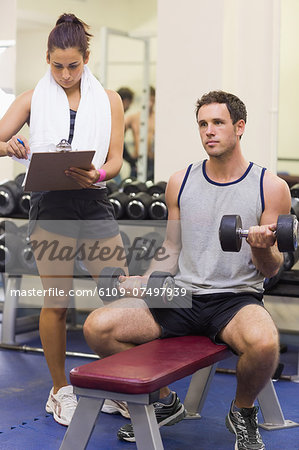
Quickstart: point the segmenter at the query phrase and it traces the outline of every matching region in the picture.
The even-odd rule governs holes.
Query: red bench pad
[[[185,336],[165,339],[158,339],[150,342],[96,361],[75,368],[70,371],[70,380],[73,385],[79,387],[131,394],[151,393],[177,380],[187,376],[202,368],[209,366],[232,355],[227,346],[214,344],[209,338],[201,336]]]

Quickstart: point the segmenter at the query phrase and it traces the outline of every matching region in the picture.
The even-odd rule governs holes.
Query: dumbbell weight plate
[[[113,206],[116,219],[121,219],[125,215],[126,207],[128,203],[130,200],[130,196],[126,194],[123,192],[116,192],[108,196],[108,200],[112,205]]]
[[[295,215],[279,215],[277,223],[276,235],[278,248],[280,252],[291,252],[296,250],[298,245],[298,221]]]
[[[164,241],[164,237],[160,233],[156,232],[150,232],[140,237],[136,237],[131,247],[133,251],[130,253],[129,251],[130,258],[128,258],[129,272],[131,276],[138,275],[142,276],[148,268],[157,250],[162,247]]]
[[[18,260],[21,266],[25,271],[27,273],[37,273],[38,271],[34,254],[29,243],[26,238],[22,240],[22,244],[19,249],[18,256]]]
[[[154,197],[150,204],[148,208],[148,213],[150,218],[154,220],[166,220],[167,218],[167,213],[168,213],[166,204],[165,199],[165,195],[164,193],[156,197]]]
[[[219,231],[219,236],[221,247],[223,251],[235,252],[239,252],[241,248],[242,242],[242,238],[240,232],[238,231],[242,229],[242,223],[240,215],[224,215],[221,220]]]
[[[175,283],[174,279],[171,273],[168,272],[154,271],[150,276],[148,280],[146,291],[146,299],[150,302],[150,306],[162,307],[163,304],[167,305],[171,300],[172,302]]]
[[[152,200],[151,196],[144,192],[139,192],[139,193],[132,197],[127,204],[126,207],[127,217],[128,215],[129,219],[136,220],[142,220],[147,218],[148,212],[148,208]]]
[[[118,290],[119,284],[118,277],[125,275],[124,269],[117,267],[105,267],[100,273],[97,286],[99,294],[102,300],[107,302],[115,300],[119,298],[119,294]]]
[[[30,193],[24,193],[19,197],[18,201],[18,205],[17,205],[20,212],[25,215],[28,215],[30,207]]]
[[[3,234],[4,232],[13,234],[17,235],[19,232],[18,225],[17,227],[16,223],[11,220],[2,220],[0,223],[0,234]]]
[[[17,256],[21,243],[21,239],[14,234],[7,232],[0,235],[0,272],[4,272],[11,273],[15,268],[17,261]]]
[[[146,192],[147,188],[145,183],[137,180],[135,181],[130,182],[132,183],[126,183],[123,188],[123,193],[124,191],[127,195],[136,194],[137,194],[141,192]]]

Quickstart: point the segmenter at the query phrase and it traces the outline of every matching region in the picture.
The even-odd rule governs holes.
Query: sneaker
[[[46,404],[46,412],[53,414],[55,421],[62,425],[67,426],[70,424],[73,415],[77,405],[77,399],[73,391],[73,386],[70,385],[60,388],[56,394],[53,393],[53,388],[51,389],[48,400]]]
[[[234,405],[234,401],[233,401],[229,412],[226,418],[226,425],[230,432],[234,433],[236,436],[235,450],[264,450],[265,448],[263,441],[258,429],[258,422],[257,417],[258,407],[253,407],[252,409],[242,408],[240,412],[233,410]]]
[[[108,414],[120,414],[124,417],[129,419],[130,417],[129,411],[126,402],[113,400],[109,399],[106,399],[102,407],[101,411]]]
[[[169,406],[159,402],[155,402],[154,405],[155,413],[158,425],[160,427],[164,425],[170,426],[180,421],[185,417],[186,413],[184,406],[175,392],[173,392],[173,401]],[[130,442],[135,442],[135,438],[132,423],[124,425],[120,428],[117,435],[120,440]]]

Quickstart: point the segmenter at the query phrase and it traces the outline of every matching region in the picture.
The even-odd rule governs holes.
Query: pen
[[[17,140],[25,149],[25,144],[24,143],[21,139],[17,138]],[[26,155],[25,159],[31,160],[30,159],[30,155],[27,155],[27,152]]]
[[[17,138],[17,141],[25,147],[25,145],[23,141],[21,139]]]

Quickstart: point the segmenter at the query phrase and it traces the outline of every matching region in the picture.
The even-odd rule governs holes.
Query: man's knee
[[[276,328],[273,323],[273,326],[265,327],[256,327],[251,334],[247,342],[247,350],[257,357],[266,362],[270,360],[274,361],[278,358],[279,352],[279,337],[278,332]]]
[[[113,336],[113,331],[115,328],[115,324],[112,316],[109,311],[104,308],[100,308],[92,312],[87,318],[84,324],[83,328],[83,332],[86,340],[88,344],[91,348],[96,349],[100,344],[104,344],[108,342]]]

